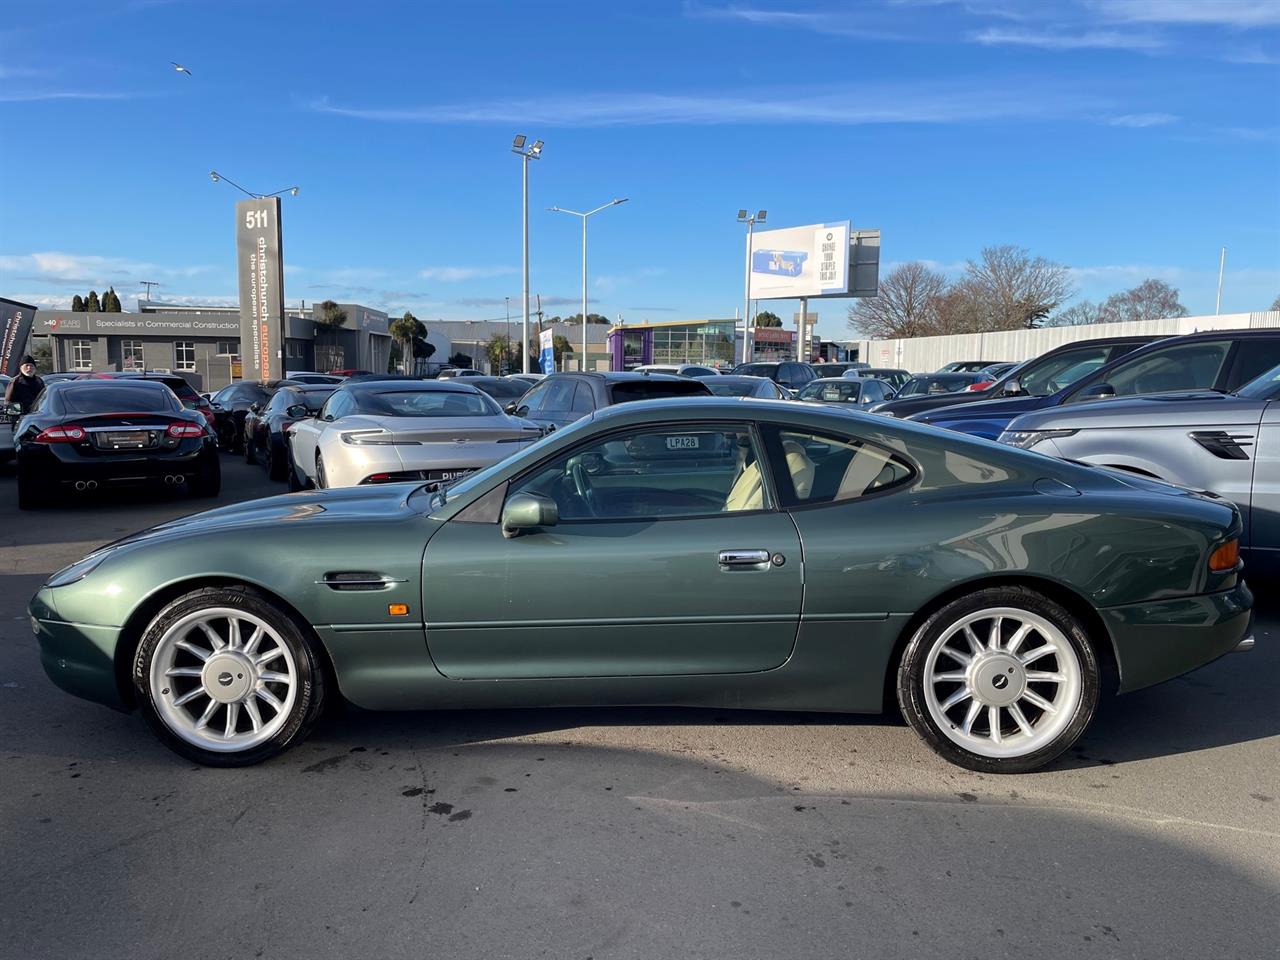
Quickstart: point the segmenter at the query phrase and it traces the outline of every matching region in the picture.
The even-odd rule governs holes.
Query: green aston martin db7
[[[1239,575],[1240,517],[1232,504],[1185,490],[898,420],[816,405],[706,397],[624,404],[596,413],[443,490],[404,483],[287,495],[226,507],[161,525],[106,546],[52,576],[30,604],[45,670],[66,691],[120,708],[140,710],[163,741],[182,755],[213,766],[262,761],[302,740],[332,695],[371,709],[658,704],[858,713],[881,711],[895,699],[911,726],[941,756],[974,770],[1031,771],[1064,752],[1090,723],[1101,694],[1153,685],[1250,644],[1251,594]]]

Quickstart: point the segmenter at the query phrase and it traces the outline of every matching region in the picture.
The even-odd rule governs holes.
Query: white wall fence
[[[1120,336],[1159,335],[1177,335],[1205,330],[1280,327],[1280,310],[1259,312],[1042,328],[902,339],[858,341],[859,359],[877,367],[903,368],[912,372],[932,372],[952,361],[981,360],[1014,362],[1032,358],[1065,343]]]

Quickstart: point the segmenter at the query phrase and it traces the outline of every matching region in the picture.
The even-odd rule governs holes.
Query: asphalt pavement
[[[1225,658],[1186,677],[1109,703],[1076,749],[1046,772],[1004,778],[966,772],[938,760],[898,719],[657,708],[374,714],[347,707],[331,713],[302,747],[255,769],[197,768],[161,747],[139,719],[64,695],[44,677],[24,611],[27,600],[50,572],[124,533],[214,504],[167,495],[116,498],[29,513],[17,512],[13,476],[0,482],[0,951],[8,957],[143,958],[723,958],[1276,957],[1280,951],[1280,612],[1274,587],[1263,584],[1254,651]],[[226,457],[221,504],[284,491],[260,470]]]

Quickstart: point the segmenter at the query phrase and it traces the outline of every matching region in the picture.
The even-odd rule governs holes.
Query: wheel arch
[[[313,643],[325,673],[326,687],[336,695],[340,695],[336,677],[336,670],[329,650],[306,618],[284,597],[267,587],[251,581],[228,576],[197,576],[175,581],[165,585],[145,598],[129,615],[121,629],[114,653],[114,672],[121,701],[129,711],[137,706],[131,675],[134,655],[147,627],[158,613],[168,604],[179,597],[194,590],[207,587],[239,587],[251,590],[277,606],[288,615]]]
[[[1113,693],[1118,687],[1119,669],[1114,640],[1101,615],[1087,599],[1066,585],[1047,577],[1021,573],[986,577],[956,584],[934,596],[908,620],[896,640],[885,672],[883,697],[886,710],[896,706],[897,671],[904,652],[911,639],[924,621],[935,612],[955,600],[983,589],[1003,587],[1021,587],[1034,590],[1057,603],[1078,619],[1084,627],[1102,669],[1102,693]]]

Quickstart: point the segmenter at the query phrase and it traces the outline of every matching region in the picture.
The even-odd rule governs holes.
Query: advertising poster
[[[751,281],[751,295],[753,299],[778,299],[841,294],[848,290],[849,224],[848,220],[827,224],[818,224],[774,230],[755,231],[752,236],[750,265]]]
[[[237,255],[241,328],[240,335],[245,379],[261,380],[281,378],[282,374],[282,345],[280,341],[284,308],[282,251],[279,197],[241,201],[236,204]]]
[[[27,343],[37,307],[0,297],[0,372],[15,377],[19,372],[20,361],[27,349]]]
[[[545,374],[555,373],[554,348],[554,335],[552,330],[545,330],[540,333],[540,350],[541,372]]]

